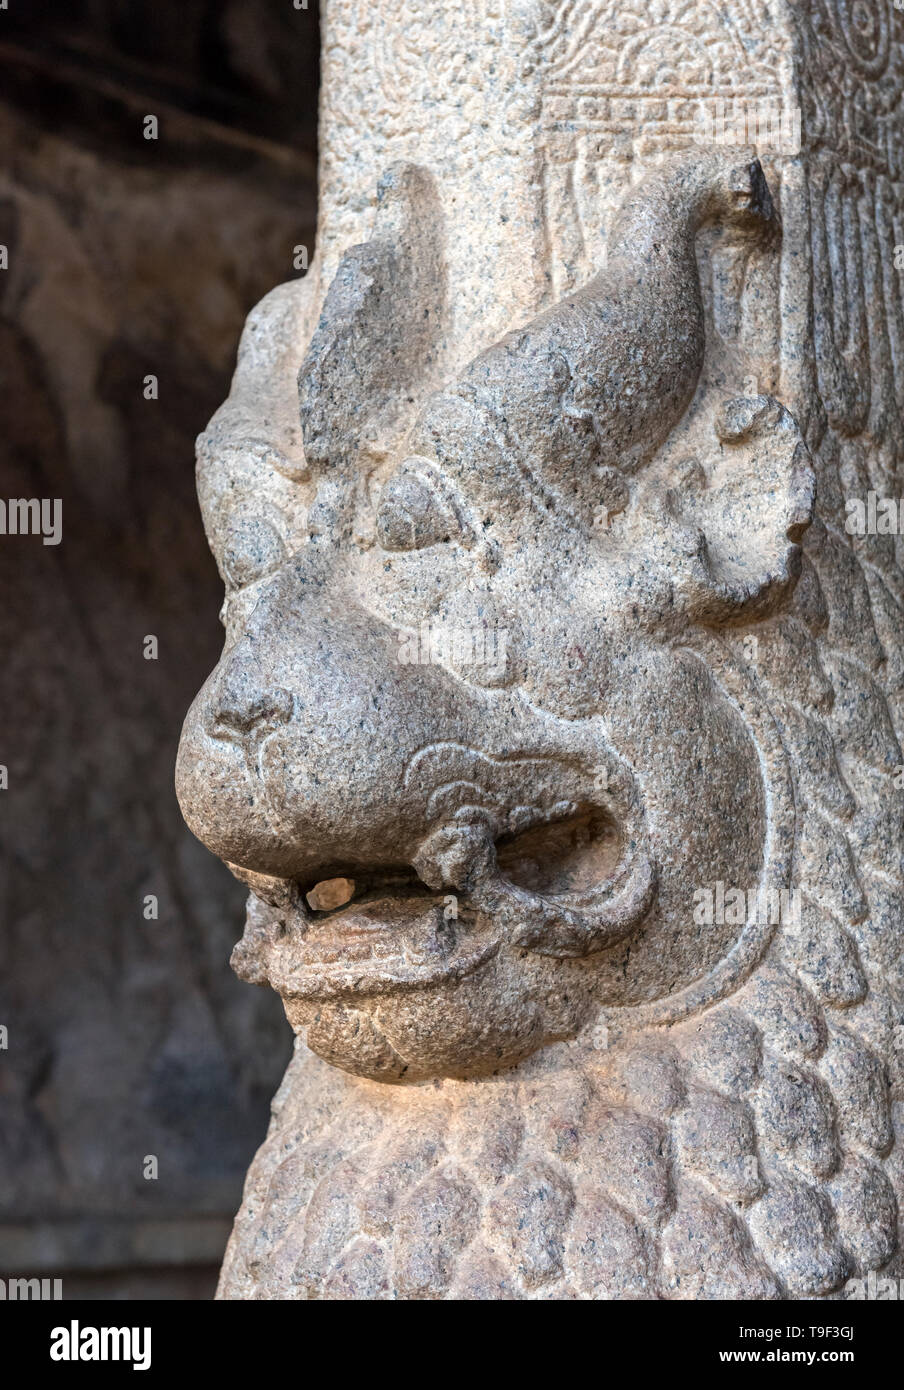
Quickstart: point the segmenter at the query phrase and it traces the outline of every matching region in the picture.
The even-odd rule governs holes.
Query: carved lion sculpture
[[[758,163],[709,151],[663,164],[632,189],[610,231],[606,267],[582,289],[486,349],[444,382],[443,232],[429,175],[397,165],[383,180],[373,240],[345,254],[297,377],[303,451],[286,400],[297,291],[280,291],[250,320],[232,399],[199,442],[199,491],[226,588],[224,654],[186,718],[176,784],[188,825],[252,890],[237,972],[278,989],[300,1041],[249,1182],[221,1286],[224,1297],[780,1297],[831,1293],[858,1270],[886,1268],[895,1255],[900,1163],[892,1142],[887,1040],[899,1017],[865,953],[894,908],[901,828],[845,776],[832,719],[864,697],[844,672],[829,680],[816,643],[829,613],[815,558],[832,540],[813,519],[814,473],[798,424],[776,399],[745,386],[745,363],[710,330],[698,266],[698,233],[709,227],[768,258],[781,228]],[[884,854],[868,901],[843,829],[853,816],[871,816]],[[879,757],[901,759],[891,730]]]

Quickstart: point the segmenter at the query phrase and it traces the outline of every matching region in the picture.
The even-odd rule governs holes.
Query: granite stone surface
[[[226,590],[224,653],[185,720],[177,788],[188,825],[250,888],[245,933],[232,958],[241,977],[277,989],[298,1039],[233,1234],[219,1289],[222,1298],[837,1298],[870,1271],[898,1275],[904,1087],[901,540],[874,499],[897,497],[903,448],[904,17],[884,0],[736,5],[478,0],[387,9],[329,0],[324,19],[320,234],[311,276],[273,291],[247,321],[231,395],[198,441],[198,493]],[[858,499],[885,522],[855,526]]]

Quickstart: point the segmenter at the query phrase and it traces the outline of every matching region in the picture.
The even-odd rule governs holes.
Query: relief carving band
[[[347,0],[329,0],[325,14],[320,243],[310,275],[274,291],[249,317],[230,398],[198,441],[198,491],[225,588],[223,655],[186,717],[176,776],[186,822],[249,888],[246,928],[232,960],[243,979],[277,989],[298,1041],[238,1215],[220,1284],[221,1298],[796,1298],[855,1295],[869,1277],[899,1277],[904,1065],[901,694],[904,689],[904,579],[898,535],[851,532],[852,500],[899,495],[904,393],[900,170],[902,17],[889,2],[739,6],[737,19],[700,5],[661,4],[649,17],[587,1],[417,6],[417,22]],[[715,140],[706,102],[731,94],[799,110],[801,140],[793,152]],[[430,110],[419,74],[436,50],[440,89]],[[383,105],[390,68],[399,61],[398,102]]]

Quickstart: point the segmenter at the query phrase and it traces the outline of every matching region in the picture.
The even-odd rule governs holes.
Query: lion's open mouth
[[[329,870],[329,877],[315,874],[295,883],[271,880],[272,889],[257,875],[237,871],[252,889],[245,934],[235,950],[233,963],[239,974],[257,980],[263,979],[295,996],[318,999],[420,988],[466,975],[495,955],[500,938],[483,914],[473,911],[462,896],[428,889],[411,870],[399,869],[377,874],[351,870],[345,875]]]
[[[245,933],[234,954],[233,965],[242,977],[272,984],[287,996],[322,999],[422,988],[467,975],[489,960],[510,931],[513,912],[535,932],[530,947],[554,954],[583,954],[579,939],[557,951],[554,940],[543,942],[543,921],[562,933],[562,923],[588,922],[614,898],[624,919],[616,922],[620,936],[647,910],[653,880],[646,860],[605,813],[584,806],[519,834],[500,837],[493,848],[489,870],[465,892],[431,888],[410,868],[342,868],[333,863],[296,880],[271,878],[234,867],[233,871],[252,888]]]

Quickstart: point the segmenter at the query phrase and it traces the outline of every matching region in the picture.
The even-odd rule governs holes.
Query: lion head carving
[[[234,413],[200,440],[200,486],[212,542],[227,584],[224,654],[187,715],[176,782],[187,823],[251,888],[246,934],[234,957],[239,973],[279,989],[290,1020],[319,1055],[352,1072],[388,1080],[480,1075],[599,1023],[671,1020],[728,991],[763,953],[768,928],[756,920],[700,926],[693,911],[694,889],[719,881],[757,892],[789,886],[792,812],[781,745],[754,686],[726,652],[724,634],[770,619],[788,602],[801,569],[800,539],[812,516],[814,485],[806,446],[794,420],[777,400],[745,385],[748,366],[709,333],[697,262],[697,233],[711,224],[769,254],[778,218],[757,162],[708,152],[661,166],[629,193],[610,232],[607,264],[591,282],[444,378],[443,232],[429,176],[411,165],[392,168],[383,183],[373,240],[346,253],[297,377],[303,452],[286,407],[246,406],[237,444]]]

